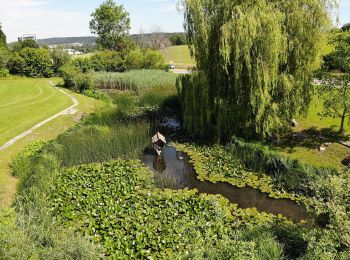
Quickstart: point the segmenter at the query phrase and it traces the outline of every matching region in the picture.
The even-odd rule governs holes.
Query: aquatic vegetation
[[[40,141],[36,141],[29,145],[25,147],[25,149],[17,155],[15,157],[11,163],[12,173],[13,176],[19,177],[21,173],[22,170],[27,169],[29,168],[30,162],[29,158],[32,157],[41,152],[44,147],[48,142],[46,141],[38,140]]]
[[[230,153],[223,147],[218,145],[214,146],[202,146],[187,144],[179,144],[175,144],[177,149],[189,155],[193,164],[199,179],[203,181],[207,180],[214,183],[217,182],[227,182],[239,188],[247,186],[261,191],[261,192],[269,194],[270,198],[283,199],[290,199],[295,201],[302,202],[306,200],[306,198],[277,189],[274,185],[273,179],[268,175],[261,173],[256,173],[245,170],[244,166],[240,162],[234,155]]]
[[[266,225],[279,222],[290,223],[283,217],[265,213],[260,213],[255,209],[240,209],[234,204],[229,204],[228,200],[218,195],[197,194],[196,190],[190,191],[186,189],[177,191],[165,190],[160,190],[153,187],[152,173],[141,165],[140,161],[131,161],[120,160],[99,164],[84,165],[62,170],[58,173],[51,195],[52,201],[52,211],[56,219],[60,222],[76,228],[78,224],[81,231],[87,230],[93,241],[101,244],[106,255],[117,258],[129,257],[144,258],[148,257],[163,258],[171,257],[175,254],[183,254],[195,245],[202,246],[209,242],[213,242],[231,234],[237,229],[253,225]]]
[[[167,86],[175,86],[177,75],[175,74],[160,70],[134,70],[127,72],[123,73],[119,73],[101,72],[92,74],[95,86],[100,89],[104,89],[119,90],[123,91],[128,90],[137,92],[141,90],[149,89],[154,87]]]

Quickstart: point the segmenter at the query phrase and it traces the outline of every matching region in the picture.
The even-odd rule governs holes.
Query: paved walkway
[[[60,116],[65,115],[75,114],[77,111],[75,108],[79,103],[77,99],[63,90],[56,87],[55,84],[50,81],[49,83],[59,91],[68,96],[73,101],[73,105],[62,111],[50,117],[34,126],[28,130],[13,138],[6,143],[2,146],[0,146],[0,151],[2,151],[6,149],[15,143],[19,140],[30,134],[35,130],[46,124],[51,121]]]

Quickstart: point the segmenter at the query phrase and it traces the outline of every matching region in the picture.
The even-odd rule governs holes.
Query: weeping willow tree
[[[184,0],[185,20],[185,26],[191,51],[197,62],[198,73],[190,76],[184,76],[178,83],[181,96],[184,126],[189,132],[198,137],[213,136],[220,140],[226,139],[233,135],[246,137],[265,138],[278,135],[282,133],[296,114],[306,111],[311,98],[311,81],[313,72],[320,65],[320,50],[325,38],[325,34],[330,23],[329,12],[334,5],[336,1],[320,0]]]

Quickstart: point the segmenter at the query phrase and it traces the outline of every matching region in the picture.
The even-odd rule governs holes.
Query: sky
[[[0,0],[0,22],[7,37],[9,42],[15,41],[20,36],[24,34],[36,34],[39,39],[54,37],[83,36],[91,35],[89,28],[90,14],[105,0]],[[176,10],[176,0],[114,0],[119,4],[123,4],[125,9],[130,13],[131,21],[131,33],[139,33],[141,29],[145,32],[151,32],[153,28],[159,27],[165,32],[178,32],[183,31],[183,15]],[[340,24],[350,23],[350,0],[341,0],[339,13],[340,19]]]

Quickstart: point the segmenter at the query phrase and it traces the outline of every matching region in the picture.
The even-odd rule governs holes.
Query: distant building
[[[32,34],[28,34],[24,35],[22,37],[18,37],[18,42],[22,42],[26,40],[30,40],[29,39],[36,41],[34,42],[37,42],[36,35]]]
[[[74,55],[82,55],[83,53],[74,49],[62,49],[68,53],[68,54],[73,56]]]

